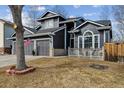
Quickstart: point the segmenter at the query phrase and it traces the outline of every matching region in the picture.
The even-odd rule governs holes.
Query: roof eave
[[[39,36],[51,35],[55,35],[52,33],[39,33],[37,34],[36,34],[24,36],[24,38],[34,37]],[[11,37],[13,38],[7,38],[10,40],[16,39],[16,37]]]
[[[103,30],[108,29],[112,29],[112,27],[110,26],[105,26],[101,27],[98,27],[97,30]]]
[[[39,21],[52,18],[57,17],[60,15],[56,15],[54,16],[46,17],[37,19],[37,21]]]
[[[68,33],[75,33],[80,31],[78,30],[71,30],[73,31],[68,31]]]

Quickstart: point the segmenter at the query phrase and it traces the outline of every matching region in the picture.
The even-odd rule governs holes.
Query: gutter
[[[54,34],[50,32],[48,33],[42,33],[30,35],[24,36],[24,38],[33,37],[39,36],[50,35],[54,35]],[[16,37],[11,37],[13,38],[6,38],[9,40],[16,39]]]
[[[102,27],[98,27],[97,30],[109,29],[113,28],[110,26],[104,26]]]

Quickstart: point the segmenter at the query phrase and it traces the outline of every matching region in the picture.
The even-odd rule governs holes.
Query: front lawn
[[[27,64],[30,65],[37,67],[36,68],[36,70],[34,72],[23,75],[13,76],[9,76],[5,74],[5,70],[9,67],[0,68],[0,87],[51,87],[74,87],[124,87],[124,64],[114,63],[112,62],[98,61],[76,57],[62,57],[60,58],[43,58],[32,61]],[[95,69],[89,66],[92,64],[100,64],[106,66],[108,66],[108,68],[104,69]]]

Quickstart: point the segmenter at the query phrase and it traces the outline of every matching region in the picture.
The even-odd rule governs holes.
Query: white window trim
[[[79,47],[79,39],[81,36],[82,40],[82,45],[83,43],[82,48],[84,48],[84,37],[86,36],[84,36],[87,32],[91,32],[92,34],[92,46],[93,50],[95,47],[94,43],[95,45],[95,38],[93,37],[98,36],[98,48],[100,48],[100,35],[98,34],[94,34],[92,31],[88,30],[84,32],[83,35],[78,36],[78,49]]]
[[[83,49],[84,47],[84,37],[87,37],[85,36],[84,35],[88,32],[92,33],[92,48],[94,48],[94,33],[92,31],[88,30],[83,33]]]
[[[94,34],[94,36],[92,37],[98,36],[98,48],[100,48],[100,35],[98,34]],[[94,39],[94,45],[95,43],[95,37]],[[95,44],[94,47],[95,49]]]
[[[83,41],[83,39],[84,41],[83,36],[78,36],[78,49],[79,47],[79,38],[82,38],[82,45],[83,43],[82,48],[84,47]]]

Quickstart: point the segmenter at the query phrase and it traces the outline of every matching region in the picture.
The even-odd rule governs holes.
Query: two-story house
[[[68,18],[63,17],[62,15],[51,11],[47,11],[39,18],[36,20],[41,24],[34,28],[24,27],[25,29],[24,36],[25,42],[24,40],[25,48],[25,54],[31,55],[33,50],[35,53],[35,55],[48,56],[64,55],[71,54],[71,52],[67,50],[73,49],[73,55],[87,55],[90,50],[90,53],[94,53],[96,51],[101,50],[105,42],[111,42],[112,37],[112,33],[111,24],[110,20],[103,20],[95,21],[87,20],[82,17]],[[14,33],[12,37],[13,41],[13,46],[12,48],[13,52],[11,53],[15,54],[16,49],[15,48],[16,43],[15,39],[15,35]]]
[[[24,27],[25,31],[24,33],[24,37],[25,41],[24,39],[25,50],[25,54],[30,55],[32,55],[32,51],[36,52],[35,53],[35,55],[48,56],[61,55],[65,55],[66,53],[66,47],[67,49],[66,42],[66,26],[62,25],[60,27],[59,22],[66,19],[61,15],[50,11],[47,12],[46,12],[36,21],[40,22],[40,25],[33,29],[28,27]],[[14,54],[16,53],[16,49],[15,46],[16,48],[15,34],[12,35],[13,42],[12,53]],[[29,45],[28,43],[29,41]]]
[[[7,39],[8,37],[9,39],[14,32],[13,25],[11,22],[3,20],[4,19],[0,19],[0,54],[11,54],[12,45],[12,41]]]

